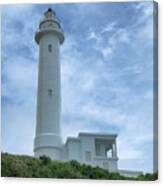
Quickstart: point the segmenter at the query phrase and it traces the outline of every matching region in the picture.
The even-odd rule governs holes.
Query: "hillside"
[[[98,167],[92,167],[88,165],[83,164],[79,164],[79,163],[75,161],[65,162],[52,161],[50,158],[45,157],[35,158],[30,156],[20,155],[13,155],[6,153],[2,153],[1,158],[1,176],[4,177],[24,177],[31,178],[29,177],[38,178],[55,178],[76,179],[92,179],[119,180],[129,180],[127,179],[134,180],[155,180],[157,179],[157,175],[149,174],[143,175],[139,177],[136,179],[132,178],[128,178],[120,175],[117,173],[110,173],[107,171]]]

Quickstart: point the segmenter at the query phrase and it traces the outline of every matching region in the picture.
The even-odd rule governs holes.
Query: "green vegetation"
[[[31,156],[17,155],[13,155],[6,153],[2,153],[1,160],[1,176],[4,177],[26,177],[31,178],[29,177],[38,178],[53,178],[84,179],[99,179],[104,180],[102,179],[109,180],[156,180],[158,176],[154,174],[150,174],[142,175],[137,178],[129,178],[119,175],[121,174],[115,173],[110,173],[107,171],[101,168],[97,167],[92,167],[88,165],[82,164],[77,163],[79,162],[74,161],[66,162],[52,161],[50,158],[43,156],[39,158],[29,157]]]

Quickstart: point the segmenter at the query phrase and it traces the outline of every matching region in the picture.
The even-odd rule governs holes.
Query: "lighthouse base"
[[[47,156],[48,157],[53,160],[61,160],[61,149],[52,147],[46,147],[38,149],[34,152],[35,157]]]
[[[34,143],[34,153],[35,157],[45,156],[49,157],[53,160],[61,160],[61,151],[62,151],[61,147],[62,145],[60,136],[58,136],[54,134],[45,133],[47,134],[42,134],[38,136],[36,136]]]

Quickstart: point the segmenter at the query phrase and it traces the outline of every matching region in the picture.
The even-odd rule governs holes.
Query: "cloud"
[[[147,38],[148,40],[152,40],[153,38],[153,18],[154,8],[152,3],[148,2],[144,3],[144,2],[137,4],[135,7],[137,11],[137,13],[141,13],[141,15],[137,21],[136,26],[139,27],[138,37],[141,37],[141,39],[145,39]]]
[[[2,11],[3,20],[2,25],[2,36],[3,34],[2,43],[2,132],[2,150],[4,151],[21,154],[33,154],[33,142],[35,126],[36,100],[37,71],[37,65],[36,61],[38,53],[36,51],[36,47],[33,41],[34,32],[35,26],[34,25],[35,20],[33,19],[30,20],[30,24],[25,24],[24,20],[27,20],[26,17],[30,17],[33,9],[33,5],[18,5],[14,6],[8,5],[10,6],[3,6]]]
[[[114,50],[116,50],[120,44],[129,44],[130,40],[130,33],[126,30],[128,29],[118,27],[116,22],[114,22],[109,24],[108,24],[102,27],[95,32],[96,31],[92,31],[88,32],[87,40],[93,40],[96,42],[94,43],[93,44],[93,48],[102,54],[103,58],[106,59],[107,59],[113,56],[114,54]]]
[[[94,31],[93,31],[91,32],[90,32],[87,38],[87,40],[89,40],[94,39],[98,41],[99,39]]]
[[[107,25],[106,24],[106,28],[105,26],[101,31],[101,33],[114,31],[115,29],[116,24],[117,23],[113,22]]]

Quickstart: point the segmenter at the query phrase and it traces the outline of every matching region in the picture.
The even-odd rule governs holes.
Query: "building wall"
[[[79,138],[81,142],[81,163],[85,163],[88,164],[93,165],[93,159],[95,156],[95,151],[94,138],[87,136],[80,136]]]
[[[81,162],[81,144],[79,140],[69,140],[65,146],[67,156],[66,160],[70,161],[71,160],[75,160],[79,162]]]

